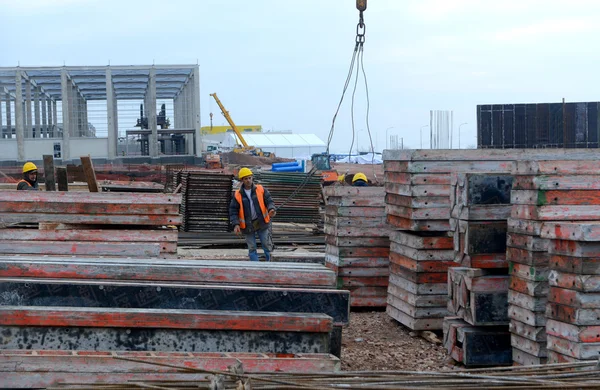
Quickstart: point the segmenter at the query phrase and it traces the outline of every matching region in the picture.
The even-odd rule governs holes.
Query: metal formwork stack
[[[385,218],[384,188],[380,187],[345,187],[332,186],[324,188],[324,192],[326,199],[325,222],[324,228],[326,236],[326,265],[338,274],[338,287],[349,290],[351,294],[351,307],[375,306],[385,307],[386,303],[389,269],[389,254],[390,248],[389,231]]]
[[[231,231],[231,227],[229,221],[229,207],[232,197],[232,185],[233,175],[227,174],[210,173],[197,171],[183,171],[178,173],[177,184],[181,184],[182,201],[180,210],[182,217],[181,231],[190,232],[212,232],[219,231],[224,232]]]
[[[600,353],[600,272],[599,262],[600,256],[600,220],[589,222],[565,223],[545,223],[542,228],[541,236],[550,240],[549,248],[550,258],[549,291],[546,313],[547,320],[546,325],[548,356],[549,363],[572,362],[587,360],[597,360]],[[590,194],[586,197],[590,203],[598,204],[600,199],[600,191],[586,191]]]
[[[391,234],[389,299],[387,309],[389,315],[413,330],[442,329],[443,317],[448,316],[446,304],[448,268],[454,263],[454,246],[450,222],[451,210],[451,174],[461,172],[510,172],[513,164],[511,152],[502,151],[483,155],[482,151],[472,150],[461,150],[459,154],[446,150],[431,151],[419,150],[389,150],[384,152],[384,159],[387,221],[396,231]]]

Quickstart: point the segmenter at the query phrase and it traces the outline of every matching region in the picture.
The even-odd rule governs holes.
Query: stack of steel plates
[[[281,222],[310,223],[317,223],[321,222],[321,218],[319,209],[322,197],[322,189],[320,180],[320,176],[315,175],[308,177],[305,173],[261,172],[255,174],[256,182],[261,184],[269,191],[278,210],[274,221]],[[302,184],[304,184],[301,189],[294,193]]]
[[[232,198],[232,182],[233,176],[229,174],[221,174],[193,171],[183,171],[178,174],[177,182],[182,184],[181,191],[183,198],[181,205],[180,212],[183,218],[181,228],[182,231],[230,231],[229,216],[228,208]]]

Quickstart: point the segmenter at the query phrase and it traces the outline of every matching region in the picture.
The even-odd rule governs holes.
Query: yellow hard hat
[[[352,182],[353,183],[358,180],[362,180],[366,182],[368,182],[367,177],[366,178],[365,174],[358,172],[360,173],[356,173],[353,177]]]
[[[244,178],[244,177],[251,176],[253,175],[252,171],[248,168],[244,167],[245,168],[241,168],[238,174],[238,177],[240,180]]]
[[[23,173],[29,172],[32,171],[37,170],[37,166],[34,163],[30,162],[26,162],[23,167]]]

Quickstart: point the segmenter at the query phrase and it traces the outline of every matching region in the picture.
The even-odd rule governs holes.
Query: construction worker
[[[37,177],[37,168],[35,164],[31,162],[26,162],[24,165],[22,170],[23,174],[23,179],[19,181],[17,186],[17,190],[39,190],[38,186]]]
[[[360,172],[355,174],[354,175],[352,179],[352,186],[368,186],[368,181],[366,175]]]
[[[229,212],[231,224],[233,225],[235,234],[244,234],[246,239],[249,253],[249,257],[251,261],[258,261],[258,257],[256,239],[256,234],[258,234],[267,261],[270,261],[270,254],[273,249],[270,227],[270,220],[276,213],[274,203],[268,190],[261,185],[255,185],[253,182],[253,174],[250,169],[245,167],[240,169],[238,175],[238,179],[243,182],[240,189],[236,191],[230,205]]]

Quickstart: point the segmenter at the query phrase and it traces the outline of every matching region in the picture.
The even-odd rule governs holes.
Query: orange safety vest
[[[27,181],[28,180],[22,179],[17,183],[17,187],[18,189],[18,185],[22,182],[28,183],[26,184],[30,187],[34,187]]]
[[[261,184],[256,184],[256,192],[260,207],[265,223],[270,223],[270,218],[266,206],[264,202],[264,189]],[[239,220],[239,224],[242,229],[246,228],[244,208],[243,207],[243,201],[242,199],[241,188],[240,191],[236,191],[235,195],[235,199],[236,199],[240,206],[238,214]],[[249,200],[252,201],[252,199]]]

